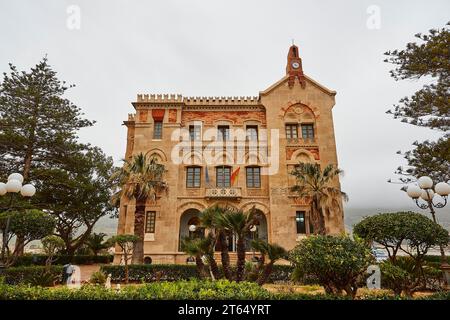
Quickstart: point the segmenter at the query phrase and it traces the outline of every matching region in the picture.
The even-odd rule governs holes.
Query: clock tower
[[[302,61],[300,57],[299,56],[298,48],[296,45],[292,45],[289,49],[287,60],[286,73],[289,77],[288,83],[291,88],[294,86],[295,81],[296,77],[303,88],[305,88],[305,78],[303,72],[302,65]]]

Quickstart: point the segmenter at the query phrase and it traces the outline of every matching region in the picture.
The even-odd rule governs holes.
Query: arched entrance
[[[181,243],[183,239],[190,238],[204,237],[205,231],[201,226],[199,216],[201,212],[197,209],[192,208],[183,212],[180,218],[179,235],[179,250],[181,250]],[[191,227],[189,226],[195,226],[195,228]]]
[[[256,210],[259,215],[260,219],[247,234],[245,239],[246,251],[252,251],[251,245],[251,241],[258,239],[262,240],[266,242],[268,241],[268,233],[267,220],[264,214],[261,210],[257,209]],[[235,235],[231,232],[227,232],[228,249],[231,253],[236,251],[236,243],[237,239]],[[217,250],[219,248],[216,248],[216,252]]]
[[[268,233],[267,220],[264,213],[260,210],[256,208],[257,214],[258,214],[260,218],[259,220],[246,236],[246,249],[247,251],[251,251],[251,241],[254,240],[259,239],[263,241],[268,242]]]

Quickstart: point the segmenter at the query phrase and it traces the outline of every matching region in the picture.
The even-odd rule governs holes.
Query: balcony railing
[[[219,198],[236,199],[240,199],[242,196],[242,192],[241,188],[232,187],[228,188],[224,188],[218,187],[216,188],[206,188],[205,197],[208,198]]]

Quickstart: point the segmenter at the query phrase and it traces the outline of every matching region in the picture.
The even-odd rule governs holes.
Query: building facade
[[[125,159],[142,152],[157,158],[167,169],[164,179],[168,185],[167,192],[160,194],[155,201],[148,201],[146,208],[145,235],[144,249],[146,260],[156,263],[185,263],[187,257],[180,249],[180,242],[185,237],[194,236],[204,232],[198,225],[198,216],[201,211],[215,204],[219,204],[246,210],[254,207],[262,213],[264,218],[250,235],[281,245],[287,249],[293,248],[300,239],[311,233],[308,203],[289,190],[296,182],[290,173],[298,163],[311,162],[324,166],[328,164],[338,165],[332,114],[336,92],[326,88],[303,73],[302,63],[297,46],[293,45],[289,48],[285,76],[255,97],[184,97],[180,95],[139,94],[133,103],[136,113],[130,114],[125,122],[128,131]],[[123,198],[120,207],[118,234],[133,234],[135,201]],[[339,211],[326,217],[326,231],[332,235],[344,231],[343,212]],[[230,236],[230,250],[236,249]],[[339,180],[333,181],[339,188]],[[121,258],[118,252],[116,262]]]

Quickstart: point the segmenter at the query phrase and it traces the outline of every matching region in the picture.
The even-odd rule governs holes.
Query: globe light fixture
[[[256,232],[257,228],[256,225],[253,225],[250,229],[251,232]]]
[[[6,184],[2,182],[0,182],[0,196],[2,196],[6,194],[7,192]]]
[[[194,226],[193,224],[189,226],[189,231],[191,232],[195,232],[197,228],[195,224]]]
[[[420,197],[422,193],[422,189],[419,186],[415,185],[410,185],[409,187],[408,185],[407,192],[408,196],[412,198],[412,199],[416,199]]]
[[[433,208],[443,208],[447,203],[450,192],[450,184],[444,182],[440,182],[436,184],[433,189],[433,180],[427,176],[423,176],[417,180],[418,185],[409,185],[407,188],[407,195],[414,200],[419,208],[424,209],[428,209],[432,212],[433,218],[435,213]],[[419,198],[423,200],[422,202],[419,202]],[[437,194],[440,197],[436,197]],[[438,200],[442,198],[442,201]]]
[[[442,182],[440,182],[436,184],[434,189],[436,193],[443,197],[445,197],[449,195],[450,193],[450,186],[448,183]]]
[[[19,173],[13,173],[8,176],[8,181],[12,180],[16,180],[20,181],[21,185],[23,183],[24,179],[24,177]]]
[[[432,200],[434,196],[434,191],[430,189],[431,190],[423,190],[420,197],[424,200],[429,201],[427,200]]]
[[[36,192],[36,188],[31,184],[27,184],[23,186],[22,187],[20,191],[22,196],[27,197],[33,197]]]
[[[427,176],[423,176],[419,178],[417,182],[418,182],[419,187],[423,189],[428,189],[432,188],[433,184],[433,180],[429,177]]]
[[[21,190],[22,186],[22,184],[19,180],[11,179],[12,180],[8,180],[8,181],[6,184],[6,188],[7,192],[12,193],[17,193]]]

